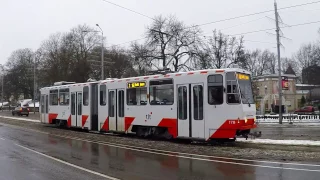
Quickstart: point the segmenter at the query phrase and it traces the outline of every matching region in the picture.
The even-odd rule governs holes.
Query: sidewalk
[[[23,121],[33,122],[40,123],[40,120],[25,118],[21,117],[9,116],[4,116],[0,115],[0,118],[9,119]]]

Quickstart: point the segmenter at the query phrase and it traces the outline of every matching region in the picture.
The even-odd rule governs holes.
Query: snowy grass
[[[249,139],[247,140],[243,138],[240,138],[235,141],[242,142],[252,143],[259,144],[264,144],[281,145],[287,145],[310,146],[320,146],[320,141],[304,140],[282,140],[264,139]]]

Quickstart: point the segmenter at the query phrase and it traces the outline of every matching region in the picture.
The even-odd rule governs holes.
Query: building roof
[[[266,74],[268,75],[254,76],[253,79],[257,79],[272,78],[277,78],[280,76],[278,74]],[[289,77],[287,78],[289,79],[294,79],[298,78],[298,77],[292,74],[282,74],[281,76]]]

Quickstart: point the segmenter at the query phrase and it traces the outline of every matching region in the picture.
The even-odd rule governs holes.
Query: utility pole
[[[36,111],[35,109],[36,109],[35,105],[36,95],[36,54],[34,54],[34,62],[33,71],[33,75],[34,79],[33,77],[34,81],[34,99],[33,97],[34,103],[34,109],[33,107],[34,111],[34,115]]]
[[[4,98],[3,100],[4,94],[4,69],[3,65],[0,64],[1,72],[3,73],[0,74],[1,76],[1,84],[2,82],[1,86],[2,84],[1,88],[2,86],[1,95],[1,108],[3,112],[3,110],[4,106],[3,108]]]
[[[4,108],[4,98],[3,100],[4,94],[4,76],[5,75],[1,74],[2,84],[2,89],[1,100],[1,104],[2,102],[1,106],[2,112]]]
[[[278,81],[279,87],[278,89],[279,93],[279,124],[282,124],[282,83],[281,70],[280,53],[280,37],[279,33],[280,29],[279,28],[278,13],[277,8],[277,4],[276,0],[274,1],[275,13],[276,25],[277,41],[278,60],[279,77]]]

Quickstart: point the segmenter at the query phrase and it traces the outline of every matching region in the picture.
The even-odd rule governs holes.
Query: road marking
[[[305,169],[297,168],[276,167],[272,166],[260,165],[251,164],[232,162],[218,160],[206,159],[193,157],[189,157],[180,155],[169,154],[157,152],[155,152],[144,150],[137,149],[126,147],[116,145],[112,145],[107,143],[99,143],[97,144],[105,145],[113,147],[121,148],[135,151],[148,153],[160,155],[175,157],[189,159],[203,161],[220,163],[236,165],[245,166],[250,166],[264,168],[278,169],[289,170],[301,171],[316,172],[320,172],[320,169],[318,170]],[[84,141],[92,143],[97,143],[93,141],[83,140],[75,138],[68,138],[71,139],[83,141]],[[66,138],[67,137],[61,136],[60,137]],[[55,136],[59,136],[60,135],[53,135]]]
[[[53,157],[42,153],[29,148],[18,144],[14,144],[22,148],[35,153],[41,155],[45,157],[56,161],[75,168],[91,173],[96,175],[102,177],[112,180],[120,180],[120,179],[113,177],[103,174],[87,169],[76,165],[59,159]]]
[[[182,158],[198,160],[215,162],[222,163],[239,165],[248,166],[260,167],[271,168],[281,169],[294,170],[311,171],[320,172],[320,170],[298,169],[300,168],[287,168],[268,166],[261,165],[257,165],[242,163],[231,162],[219,160],[205,159],[202,158],[212,158],[221,159],[234,160],[248,162],[266,163],[273,164],[290,165],[301,166],[320,167],[320,165],[315,164],[311,164],[289,163],[278,162],[268,161],[262,161],[246,159],[234,158],[225,157],[213,156],[206,155],[192,154],[180,152],[161,150],[149,148],[139,147],[127,145],[97,141],[93,141],[79,138],[75,138],[70,136],[64,136],[55,134],[51,134],[49,133],[31,129],[25,129],[12,125],[7,125],[9,126],[13,126],[16,128],[22,129],[23,130],[32,131],[48,135],[69,139],[77,140],[92,143],[120,148],[127,149],[135,151],[146,152],[146,153],[162,155],[169,156],[181,157]],[[182,154],[180,155],[175,155],[165,154],[167,153],[178,154]],[[197,156],[195,157],[186,157],[188,156]],[[186,156],[180,156],[182,155],[188,155]],[[151,152],[153,151],[158,151],[156,152]],[[203,157],[201,158],[196,158],[198,157]]]
[[[128,149],[130,150],[143,152],[161,155],[175,157],[189,159],[203,161],[220,163],[227,164],[237,165],[244,166],[248,166],[264,168],[278,169],[285,170],[305,171],[310,172],[320,172],[320,170],[302,169],[298,168],[294,168],[278,167],[261,165],[249,164],[233,162],[223,161],[218,160],[214,160],[199,158],[189,157],[178,155],[167,154],[163,153],[153,152],[131,148],[123,147],[118,147],[120,148]],[[117,178],[110,177],[106,175],[101,174],[87,169],[81,167],[52,157],[36,151],[20,145],[16,144],[16,145],[33,152],[44,156],[48,158],[52,159],[79,169],[104,177],[112,179],[116,180],[115,179]],[[114,145],[110,145],[108,146],[117,147]]]
[[[6,140],[4,138],[0,137],[1,140]]]

